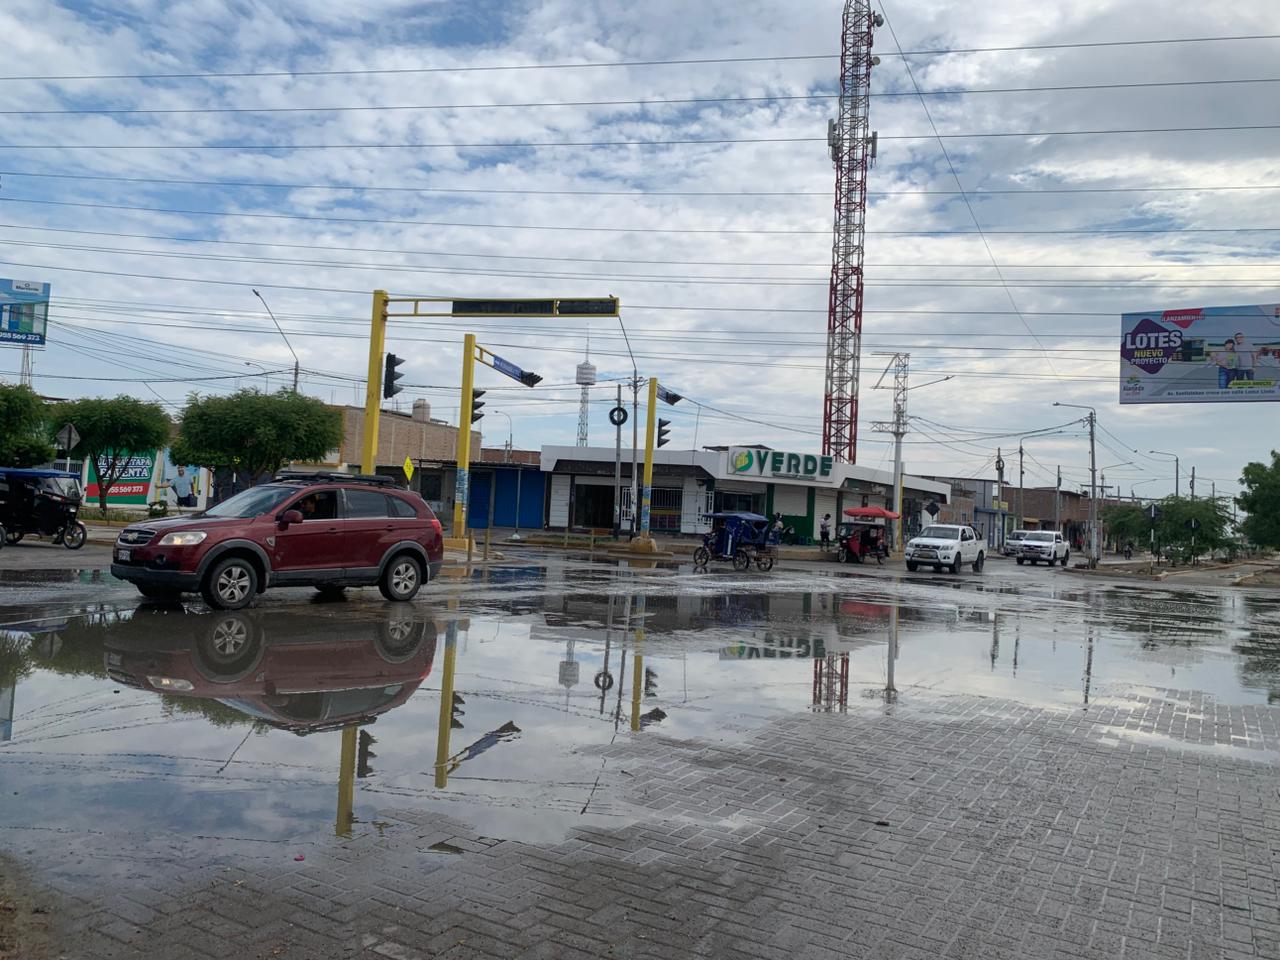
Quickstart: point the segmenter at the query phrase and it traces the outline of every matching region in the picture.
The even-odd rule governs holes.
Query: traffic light
[[[484,416],[481,410],[485,403],[479,399],[487,392],[485,390],[479,389],[473,389],[472,394],[470,419],[473,424]]]
[[[543,378],[534,372],[524,371],[519,378],[520,382],[526,386],[533,387],[537,385]]]
[[[461,708],[466,704],[464,698],[456,692],[452,693],[451,718],[450,725],[451,729],[463,729],[463,724],[459,718],[465,715],[465,711]]]
[[[383,382],[383,399],[390,399],[404,389],[396,385],[396,381],[402,379],[404,374],[397,372],[397,368],[406,361],[392,354],[387,353],[385,359]]]
[[[658,675],[654,669],[646,667],[644,671],[644,693],[645,697],[654,697],[657,693],[657,683]]]
[[[667,435],[669,432],[670,421],[659,418],[657,422],[657,437],[656,446],[660,448],[670,440]]]
[[[376,739],[368,732],[362,729],[358,733],[358,752],[356,777],[361,778],[368,778],[373,772],[369,762],[377,756],[371,749],[372,744],[376,743]]]

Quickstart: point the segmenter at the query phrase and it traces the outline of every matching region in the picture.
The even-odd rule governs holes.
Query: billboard
[[[46,341],[47,312],[50,296],[50,284],[35,281],[0,279],[0,342],[42,347]]]
[[[1280,303],[1258,305],[1211,307],[1121,314],[1120,400],[1121,404],[1220,402],[1280,400]]]
[[[143,454],[133,454],[128,456],[120,477],[110,490],[107,497],[107,507],[130,507],[145,506],[150,502],[156,461],[156,450]],[[85,466],[85,501],[96,503],[100,494],[96,465],[93,460],[87,460]]]

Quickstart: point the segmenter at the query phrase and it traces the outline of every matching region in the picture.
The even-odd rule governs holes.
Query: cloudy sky
[[[282,384],[293,359],[251,290],[264,295],[302,359],[304,391],[340,403],[361,398],[371,291],[444,296],[618,295],[638,368],[698,402],[672,408],[673,446],[762,442],[802,452],[819,449],[833,176],[824,136],[837,82],[841,3],[834,0],[444,2],[193,0],[7,0],[0,13],[8,53],[0,80],[0,275],[53,283],[49,349],[35,356],[36,386],[51,396],[129,393],[179,406],[188,393]],[[869,426],[890,416],[891,392],[873,389],[888,350],[911,351],[909,470],[991,476],[997,445],[1016,471],[1017,434],[1066,424],[1079,412],[1052,408],[1054,400],[1099,408],[1099,464],[1124,490],[1152,496],[1172,490],[1172,463],[1146,451],[1170,450],[1198,469],[1198,493],[1234,491],[1241,465],[1277,446],[1274,404],[1118,406],[1118,314],[1127,310],[1279,301],[1280,97],[1280,39],[1135,44],[1126,42],[1274,34],[1269,0],[1215,6],[1180,0],[1024,4],[894,0],[877,35],[871,124],[880,134],[867,220],[867,285],[859,462],[886,465],[892,442]],[[453,419],[463,333],[545,377],[533,392],[484,372],[490,410],[509,414],[517,447],[574,442],[578,395],[571,381],[589,336],[602,385],[592,392],[592,442],[611,442],[606,409],[631,365],[617,322],[396,320],[388,348],[407,359],[404,400],[427,397],[436,416]],[[1087,445],[1076,425],[1026,440],[1027,484],[1050,483],[1059,463],[1068,487],[1087,479]],[[508,419],[495,413],[484,421],[487,444],[507,440]],[[10,349],[0,375],[15,380],[20,358]]]

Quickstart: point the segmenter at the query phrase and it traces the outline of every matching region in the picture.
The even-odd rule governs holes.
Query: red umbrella
[[[894,512],[878,506],[868,506],[866,507],[851,507],[847,508],[843,511],[845,516],[856,518],[868,519],[872,518],[889,519],[899,519],[900,515]]]

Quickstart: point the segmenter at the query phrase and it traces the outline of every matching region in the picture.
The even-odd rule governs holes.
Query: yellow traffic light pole
[[[374,290],[373,296],[366,393],[361,456],[361,471],[366,474],[376,473],[376,458],[378,446],[382,385],[382,366],[385,343],[389,296],[385,290]]]
[[[457,651],[456,621],[451,623],[446,634],[444,663],[442,671],[436,759],[434,767],[434,783],[437,788],[442,789],[447,788],[448,782],[452,713]]]
[[[464,540],[466,536],[466,511],[469,494],[469,467],[472,420],[472,393],[474,386],[474,370],[476,351],[476,336],[470,333],[465,336],[462,366],[460,407],[456,454],[457,468],[452,536],[456,540]]]
[[[353,818],[354,784],[357,747],[357,725],[343,727],[341,735],[339,777],[335,835],[348,838],[351,834]]]
[[[633,543],[633,548],[642,552],[653,552],[654,548],[650,533],[650,520],[656,424],[656,406],[658,395],[658,380],[650,377],[647,398],[645,453],[640,509],[640,526],[639,535]]]

